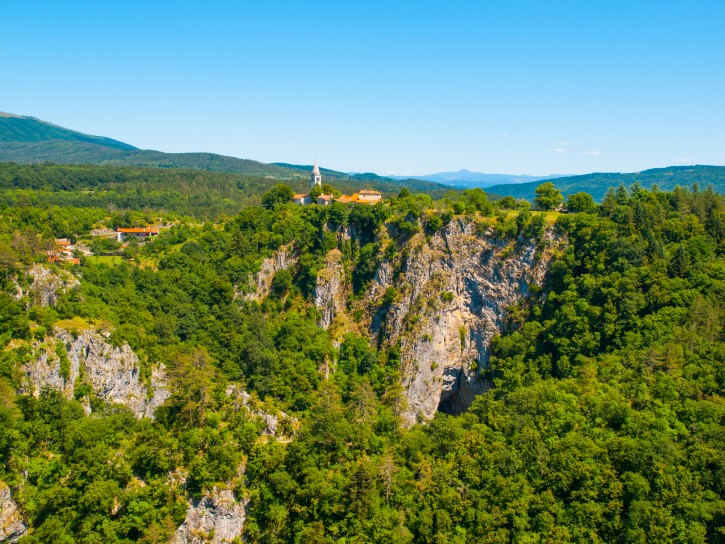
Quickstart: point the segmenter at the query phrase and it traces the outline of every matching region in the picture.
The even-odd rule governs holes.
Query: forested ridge
[[[46,208],[50,206],[130,209],[135,210],[159,210],[204,219],[216,219],[238,213],[242,207],[260,203],[262,195],[278,182],[265,176],[248,175],[188,169],[95,165],[56,165],[52,164],[22,165],[11,163],[0,163],[0,200],[7,206],[15,206],[22,201],[34,206]],[[349,194],[373,185],[356,179],[333,179],[336,188]],[[394,195],[409,183],[381,179],[375,181],[375,185],[386,197]],[[411,188],[415,190],[429,190],[432,196],[440,198],[446,190],[436,184],[412,181]],[[290,178],[284,182],[298,192],[309,190],[309,178],[305,176],[294,177],[290,173]],[[292,170],[279,168],[286,173]]]
[[[134,179],[142,170],[14,165],[0,169],[3,204],[0,208],[0,480],[7,483],[29,529],[20,543],[168,542],[186,517],[188,504],[216,487],[230,489],[246,506],[244,537],[248,542],[332,543],[675,542],[725,542],[725,349],[723,325],[725,292],[725,203],[721,194],[696,186],[667,192],[623,187],[608,192],[600,205],[583,193],[569,196],[566,213],[553,212],[562,196],[547,186],[538,193],[535,206],[508,198],[492,204],[480,189],[448,194],[439,200],[404,190],[377,206],[294,206],[280,187],[252,199],[246,186],[235,199],[222,176],[196,179],[181,171]],[[313,290],[328,253],[339,250],[352,290],[347,306],[359,309],[381,263],[404,256],[412,236],[430,237],[463,219],[480,226],[479,233],[512,247],[531,239],[544,252],[548,233],[562,241],[544,284],[508,312],[504,331],[494,339],[484,376],[493,386],[462,415],[437,414],[432,422],[404,425],[400,356],[396,346],[381,348],[355,323],[334,331],[319,328]],[[85,328],[102,331],[112,346],[129,345],[138,356],[141,377],[148,382],[157,362],[167,367],[170,395],[151,419],[135,417],[127,407],[103,401],[81,376],[70,399],[48,386],[36,397],[23,387],[27,364],[52,349],[63,374],[67,356],[52,334],[57,326],[79,336]],[[45,259],[55,237],[88,238],[92,228],[154,223],[159,215],[176,224],[142,247],[128,246],[122,259],[83,257],[80,265],[61,265],[81,281],[47,306],[34,299],[28,267]],[[256,297],[255,276],[264,260],[291,246],[300,258],[290,267],[276,271],[266,296]],[[259,410],[289,416],[277,437],[264,433],[264,422],[230,392],[230,385],[248,391]],[[212,215],[187,199],[182,183],[217,184],[208,204],[233,202]],[[398,294],[392,289],[368,311],[383,314]],[[154,201],[155,190],[184,204]]]
[[[662,168],[654,168],[638,172],[624,173],[603,172],[572,176],[557,177],[551,180],[559,190],[567,196],[579,192],[586,192],[592,195],[596,201],[601,202],[609,188],[615,188],[622,185],[629,189],[636,184],[649,189],[656,185],[661,190],[672,191],[677,186],[691,186],[696,183],[701,187],[712,186],[715,191],[721,194],[725,192],[725,166],[701,165],[690,165],[686,166],[673,166]],[[536,187],[542,182],[530,182],[489,186],[487,190],[503,196],[511,196],[516,198],[533,199]]]
[[[0,161],[42,166],[44,176],[57,179],[59,172],[53,165],[80,165],[85,172],[75,169],[75,177],[97,177],[100,172],[106,172],[118,182],[120,168],[89,168],[88,165],[136,167],[127,177],[132,178],[144,177],[149,180],[180,178],[187,180],[197,177],[208,178],[210,172],[232,174],[226,178],[243,179],[239,188],[245,191],[247,196],[267,190],[271,180],[284,180],[300,190],[306,189],[312,167],[282,163],[270,164],[207,152],[168,153],[159,151],[138,149],[131,145],[108,138],[90,135],[64,128],[32,117],[20,116],[0,112]],[[441,197],[446,188],[441,184],[412,179],[402,181],[373,174],[353,174],[323,169],[325,179],[338,183],[341,190],[351,193],[368,186],[359,183],[374,182],[378,190],[387,193],[396,193],[404,186],[416,191],[437,192]],[[146,206],[159,208],[171,196],[168,192],[147,202]],[[144,205],[125,194],[117,194],[113,196],[128,206]],[[169,176],[149,169],[192,170],[196,173],[173,173]],[[208,206],[209,202],[180,203],[173,199],[175,207]],[[232,206],[229,202],[216,202],[212,205],[217,213]],[[28,170],[16,171],[16,175],[33,178],[38,174]],[[228,190],[223,198],[238,202],[241,197]]]

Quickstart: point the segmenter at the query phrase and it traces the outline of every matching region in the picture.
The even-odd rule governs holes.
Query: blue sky
[[[541,174],[628,171],[678,164],[725,164],[725,1],[530,0],[309,2],[299,1],[64,1],[4,0],[0,6],[0,110],[35,116],[80,131],[112,137],[140,147],[172,152],[208,151],[268,162],[311,163],[317,156],[322,166],[347,171],[373,171],[383,174],[421,174],[464,168],[486,172]]]

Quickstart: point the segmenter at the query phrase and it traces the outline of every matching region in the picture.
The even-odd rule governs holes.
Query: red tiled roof
[[[115,232],[126,233],[141,233],[158,234],[160,230],[156,227],[145,227],[141,228],[117,228]]]

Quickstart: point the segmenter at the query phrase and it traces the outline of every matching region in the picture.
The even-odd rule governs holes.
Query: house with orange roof
[[[52,262],[73,261],[73,252],[75,248],[69,239],[65,238],[55,239],[55,247],[51,250],[47,251],[48,258],[48,262]]]
[[[379,191],[363,189],[352,195],[343,195],[336,197],[331,194],[321,194],[315,198],[309,194],[297,194],[293,195],[292,200],[295,204],[301,205],[316,204],[325,206],[330,205],[334,202],[346,203],[371,204],[382,202],[382,195]],[[317,161],[316,160],[310,179],[310,186],[311,190],[322,185],[322,179]]]
[[[312,199],[310,195],[308,194],[296,194],[294,195],[293,195],[292,199],[295,204],[302,205],[312,204]]]
[[[117,228],[116,231],[117,241],[121,242],[125,240],[130,236],[134,237],[140,241],[151,239],[159,234],[159,227],[140,227],[138,228]]]
[[[358,194],[358,198],[359,202],[363,203],[374,204],[382,201],[382,195],[380,192],[373,190],[361,190]]]
[[[316,202],[319,205],[329,205],[333,203],[334,198],[332,194],[322,194],[317,197]]]

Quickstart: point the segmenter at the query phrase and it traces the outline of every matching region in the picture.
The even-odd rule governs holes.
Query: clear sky
[[[725,3],[721,1],[616,0],[342,1],[119,1],[3,0],[0,6],[0,110],[33,116],[84,132],[112,137],[140,147],[171,152],[207,151],[268,162],[311,163],[317,156],[322,166],[347,171],[372,171],[383,174],[422,174],[464,168],[483,172],[540,174],[627,171],[678,164],[725,164]]]

